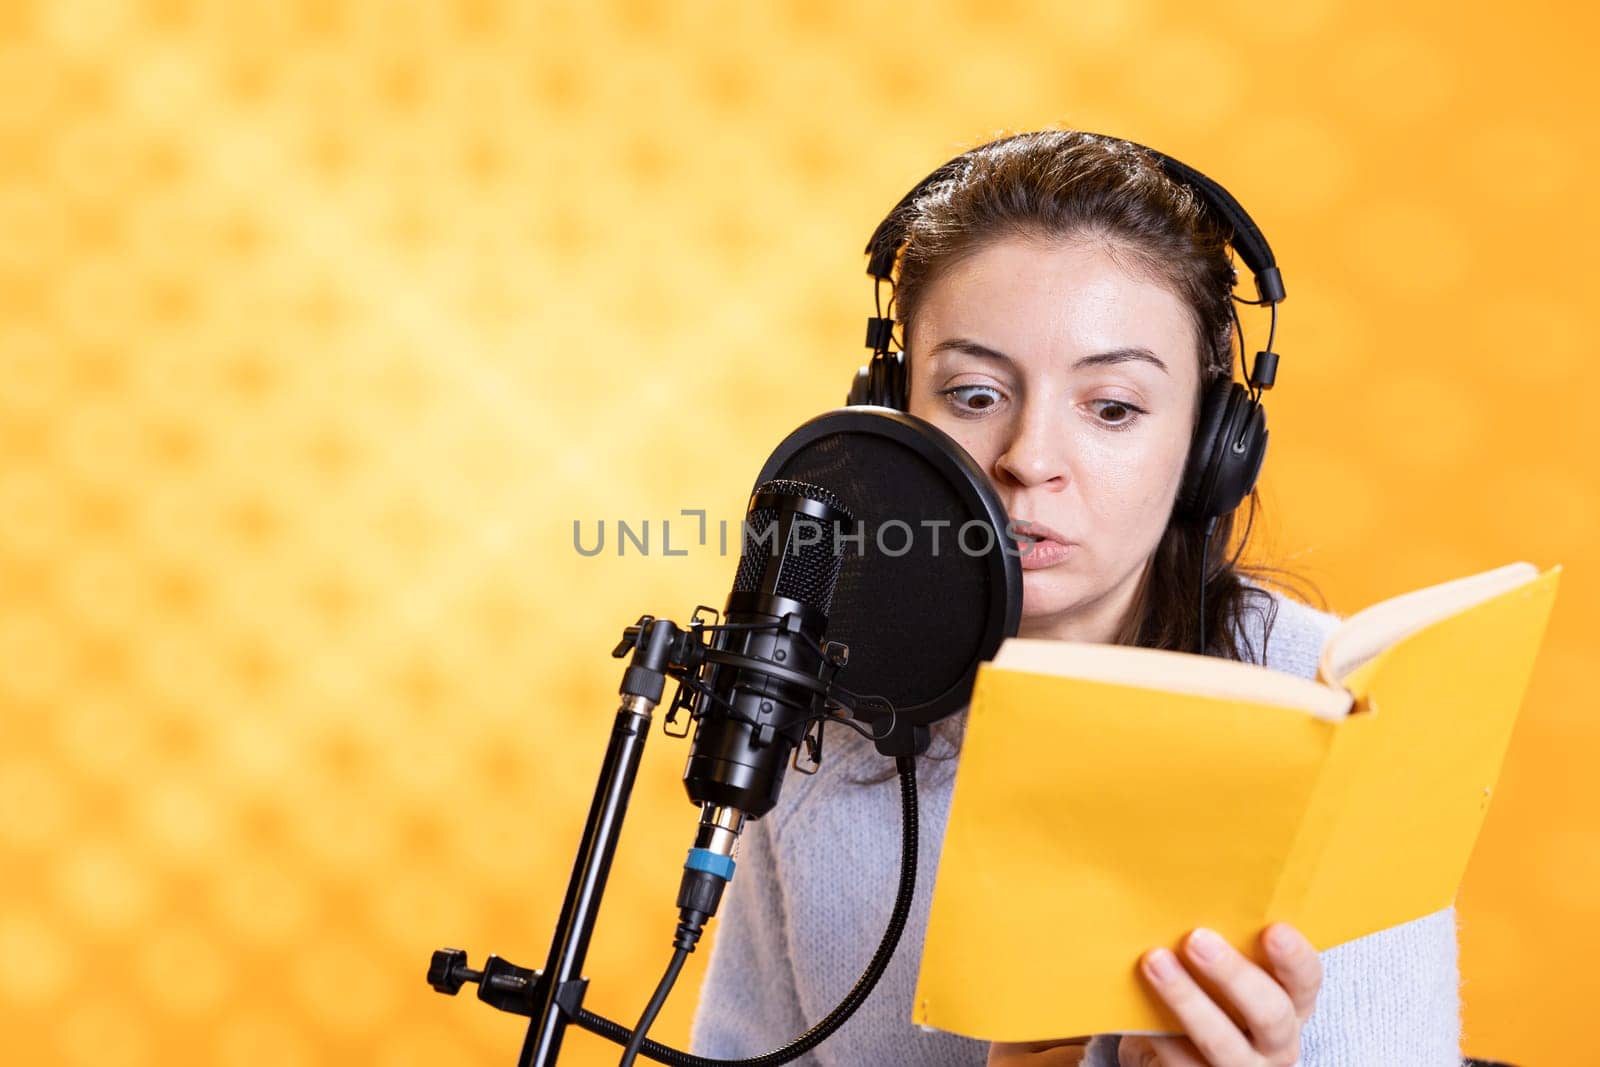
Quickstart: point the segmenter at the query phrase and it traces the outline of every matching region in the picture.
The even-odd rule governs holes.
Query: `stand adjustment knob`
[[[428,983],[438,992],[454,996],[468,982],[478,984],[478,998],[501,1010],[530,1017],[542,995],[541,972],[518,966],[498,956],[490,955],[481,971],[467,967],[467,953],[461,949],[445,948],[434,951],[427,974]],[[568,999],[572,1005],[571,1014],[575,1016],[587,979],[576,979],[563,984],[557,1000]]]
[[[480,982],[483,973],[467,967],[467,953],[461,949],[445,948],[433,952],[428,971],[427,980],[431,987],[442,994],[455,996],[466,982]]]

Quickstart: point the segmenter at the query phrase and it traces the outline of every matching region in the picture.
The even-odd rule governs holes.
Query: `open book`
[[[1193,926],[1209,925],[1258,962],[1257,935],[1270,922],[1290,921],[1321,950],[1451,906],[1488,805],[1555,598],[1561,568],[1515,563],[1385,600],[1344,620],[1324,644],[1316,681],[1257,665],[1167,651],[1041,639],[1009,638],[976,677],[922,955],[913,1022],[986,1040],[1051,1040],[1105,1032],[1181,1032],[1181,1026],[1137,975],[1139,955],[1158,944],[1175,948]]]

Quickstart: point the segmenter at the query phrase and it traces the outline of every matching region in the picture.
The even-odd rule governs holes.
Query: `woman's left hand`
[[[1299,1062],[1301,1033],[1310,1016],[1323,978],[1321,962],[1313,945],[1295,927],[1280,922],[1264,929],[1261,939],[1271,971],[1264,970],[1213,932],[1202,928],[1192,931],[1184,943],[1182,958],[1161,947],[1142,956],[1140,970],[1146,980],[1177,1016],[1185,1030],[1186,1037],[1124,1037],[1119,1044],[1119,1067],[1292,1067]]]

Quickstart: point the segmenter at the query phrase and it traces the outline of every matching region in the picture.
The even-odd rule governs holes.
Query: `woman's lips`
[[[1021,547],[1020,565],[1023,570],[1039,569],[1054,566],[1069,557],[1075,547],[1056,541],[1046,540],[1033,543],[1022,543]]]
[[[1056,565],[1070,556],[1075,545],[1058,532],[1046,526],[1026,520],[1017,520],[1012,529],[1018,534],[1021,567],[1025,570],[1040,569]],[[1030,536],[1039,540],[1029,540]]]

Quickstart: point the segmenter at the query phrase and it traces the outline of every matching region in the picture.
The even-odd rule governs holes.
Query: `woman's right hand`
[[[991,1043],[987,1060],[987,1067],[1074,1067],[1083,1063],[1087,1052],[1087,1038],[1064,1043],[1046,1042],[1024,1043]]]

